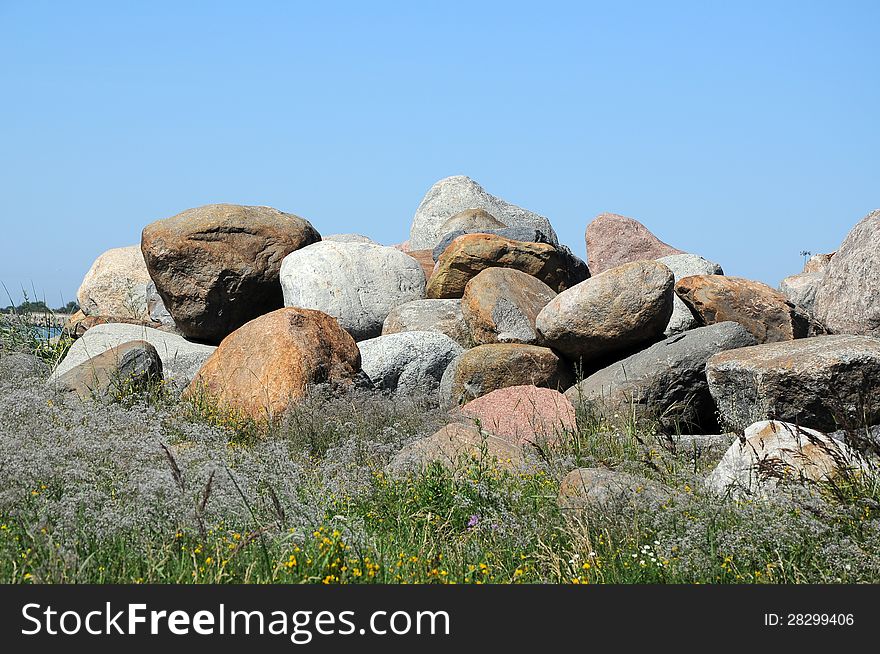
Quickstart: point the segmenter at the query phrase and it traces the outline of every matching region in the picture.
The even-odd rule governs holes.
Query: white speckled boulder
[[[425,296],[425,275],[418,262],[406,254],[394,248],[365,243],[322,241],[293,252],[282,261],[280,276],[285,306],[316,309],[336,318],[341,326],[358,341],[380,336],[385,319],[394,307]]]
[[[392,334],[362,341],[358,344],[361,354],[362,369],[377,387],[405,394],[424,393],[433,393],[437,391],[443,374],[450,363],[464,348],[443,333],[432,331],[412,331]]]

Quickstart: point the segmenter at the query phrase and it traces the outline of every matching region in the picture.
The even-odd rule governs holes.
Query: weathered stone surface
[[[424,297],[425,275],[419,263],[409,255],[393,248],[362,243],[345,243],[322,241],[287,255],[281,267],[281,282],[286,306],[308,308],[322,311],[339,320],[339,324],[357,340],[380,336],[383,322],[394,307]]]
[[[466,349],[474,346],[468,326],[464,321],[460,299],[423,299],[408,302],[394,308],[388,315],[383,324],[382,335],[413,331],[436,331],[447,335]]]
[[[505,468],[517,468],[525,464],[521,447],[512,443],[507,440],[487,433],[474,426],[453,423],[443,428],[431,436],[415,441],[402,449],[387,466],[386,470],[393,476],[402,476],[408,473],[420,471],[432,464],[437,463],[453,470],[468,466],[473,461]]]
[[[697,275],[683,278],[675,286],[675,292],[700,319],[703,324],[731,321],[739,322],[755,336],[760,343],[773,342],[806,337],[810,330],[810,317],[804,310],[794,305],[781,293],[762,283],[741,278],[716,275]]]
[[[782,280],[779,286],[779,291],[792,303],[800,307],[810,314],[814,314],[816,293],[824,277],[824,273],[820,272],[809,272],[789,276]]]
[[[426,295],[431,298],[451,298],[462,297],[466,283],[484,269],[495,267],[511,268],[535,276],[556,291],[568,289],[575,281],[576,277],[567,260],[556,248],[548,244],[515,241],[498,236],[485,234],[468,234],[455,239],[438,259],[433,275],[428,283]]]
[[[507,226],[483,209],[475,208],[477,209],[467,209],[459,212],[452,216],[442,224],[439,230],[441,234],[454,231],[461,230],[465,232],[474,231],[485,229],[492,229],[503,228]]]
[[[104,395],[108,393],[124,393],[141,391],[162,380],[162,361],[155,347],[146,341],[139,340],[127,342],[111,348],[75,366],[52,380],[52,386],[60,391],[75,393],[84,398]]]
[[[347,243],[366,243],[376,245],[380,245],[379,243],[369,237],[360,234],[352,233],[344,233],[340,234],[334,234],[323,236],[321,240],[326,241],[331,241]]]
[[[558,499],[560,507],[567,510],[582,510],[588,508],[604,508],[613,507],[619,504],[647,506],[657,506],[665,504],[673,500],[675,496],[674,492],[664,485],[625,472],[603,468],[578,468],[567,474],[561,482]]]
[[[465,351],[450,363],[441,381],[440,392],[441,401],[447,404],[461,404],[500,388],[523,385],[531,385],[563,390],[574,384],[573,374],[568,364],[549,348],[523,344],[486,344]]]
[[[565,395],[575,404],[589,403],[598,410],[634,412],[637,416],[658,419],[663,427],[671,431],[712,430],[716,427],[716,407],[709,391],[705,370],[709,358],[722,351],[754,345],[758,342],[745,328],[735,322],[725,322],[692,330],[669,338],[591,375],[568,390]]]
[[[174,322],[173,318],[168,311],[156,289],[155,285],[152,281],[147,285],[146,294],[146,299],[148,316],[150,321],[162,326],[158,328],[169,328],[174,331],[178,331]]]
[[[804,266],[803,273],[824,272],[830,263],[836,252],[825,254],[816,254],[811,256]]]
[[[657,260],[667,266],[672,272],[676,282],[685,277],[696,275],[722,275],[723,271],[720,265],[710,261],[698,255],[686,253],[662,257]],[[665,331],[666,336],[677,334],[699,326],[699,321],[684,302],[677,295],[673,295],[673,311]]]
[[[585,237],[589,268],[594,275],[624,264],[641,260],[656,259],[670,255],[683,254],[683,252],[661,241],[648,230],[645,226],[635,219],[611,213],[602,213],[587,225]]]
[[[282,293],[278,282],[281,263],[286,255],[321,238],[308,221],[272,208],[216,204],[188,210],[169,218],[152,223],[143,230],[141,248],[149,270],[158,292],[180,331],[189,338],[215,343],[251,319],[282,306]]]
[[[431,250],[416,250],[407,252],[407,254],[418,262],[422,269],[426,280],[429,280],[433,274],[435,262]]]
[[[638,344],[651,341],[662,335],[672,313],[673,275],[667,267],[657,261],[638,261],[617,267],[589,279],[559,294],[542,309],[537,318],[536,325],[546,344],[574,359],[590,360],[611,353],[628,349]]]
[[[186,391],[192,397],[203,393],[223,406],[259,418],[278,416],[292,403],[304,397],[312,385],[324,383],[350,384],[361,369],[361,359],[357,344],[335,319],[322,312],[307,309],[287,307],[259,317],[247,323],[227,337],[201,368]]]
[[[511,227],[507,228],[466,230],[462,229],[445,232],[432,251],[433,260],[438,260],[447,247],[457,238],[464,235],[480,233],[503,237],[510,240],[531,243],[545,243],[553,245],[559,249],[559,245],[555,244],[542,231],[529,227]]]
[[[725,422],[736,430],[759,420],[772,419],[793,422],[806,427],[827,431],[842,427],[856,427],[880,423],[880,340],[871,337],[838,335],[817,337],[761,345],[723,352],[711,358],[707,366],[707,377],[711,393]]]
[[[408,331],[381,336],[358,343],[361,355],[362,368],[376,387],[406,394],[424,393],[429,394],[437,391],[444,372],[451,361],[463,351],[460,345],[444,334],[436,331]]]
[[[85,276],[77,293],[77,299],[83,312],[87,315],[120,317],[129,319],[148,320],[148,315],[146,299],[147,285],[152,283],[144,258],[138,246],[129,246],[109,250],[100,255],[95,261]]]
[[[188,384],[201,366],[215,350],[214,346],[191,342],[178,335],[144,326],[116,323],[95,325],[74,342],[64,359],[57,366],[50,379],[53,381],[77,365],[112,348],[131,341],[141,340],[149,342],[156,350],[162,362],[165,379],[181,386]]]
[[[475,342],[479,344],[496,343],[524,343],[539,344],[539,337],[535,325],[536,316],[556,294],[551,288],[535,277],[515,269],[503,268],[489,268],[480,272],[466,284],[461,304],[463,317]]]
[[[571,432],[576,429],[575,410],[566,396],[554,389],[537,387],[532,385],[523,385],[498,389],[469,402],[461,408],[462,416],[485,430],[514,444],[528,444],[543,445],[556,443],[565,432]]]
[[[847,471],[856,471],[861,465],[857,455],[844,443],[815,430],[780,421],[760,421],[747,427],[742,438],[737,438],[724,455],[717,466],[706,479],[706,486],[717,493],[740,497],[748,495],[767,497],[782,482],[829,482]]]
[[[880,337],[880,210],[875,210],[858,223],[850,232],[827,266],[824,277],[816,294],[815,305],[816,316],[831,333],[864,335]]]
[[[480,208],[485,210],[496,219],[508,227],[525,226],[540,229],[556,243],[557,239],[548,219],[544,217],[511,204],[486,192],[479,184],[465,176],[453,176],[438,181],[425,195],[414,216],[410,234],[409,247],[415,250],[433,248],[441,237],[444,224],[453,216],[464,210]]]

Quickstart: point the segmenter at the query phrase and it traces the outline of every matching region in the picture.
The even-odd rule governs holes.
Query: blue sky
[[[0,189],[1,193],[0,278],[18,301],[22,286],[54,305],[71,298],[94,257],[110,247],[135,244],[145,223],[212,201],[268,205],[306,217],[323,233],[357,231],[389,244],[405,240],[419,199],[436,180],[454,174],[467,174],[495,194],[549,217],[563,240],[583,256],[585,225],[598,213],[610,211],[636,217],[668,243],[720,262],[728,273],[776,283],[802,266],[801,250],[833,251],[854,223],[880,204],[880,2],[380,2],[100,2],[54,3],[0,0]]]

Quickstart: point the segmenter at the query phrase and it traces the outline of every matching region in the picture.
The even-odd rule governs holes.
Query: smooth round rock
[[[376,387],[405,394],[431,394],[437,391],[444,372],[451,361],[464,350],[461,346],[443,333],[432,331],[410,331],[380,336],[359,342],[362,369]]]
[[[346,243],[322,241],[293,252],[285,258],[281,266],[280,277],[285,306],[319,310],[337,319],[339,324],[358,341],[381,335],[383,322],[394,307],[424,297],[425,276],[419,263],[410,256],[394,248],[362,243]]]

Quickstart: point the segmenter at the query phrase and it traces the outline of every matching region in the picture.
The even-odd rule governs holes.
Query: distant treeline
[[[80,307],[76,301],[70,301],[65,306],[57,308],[49,308],[44,301],[27,301],[27,300],[16,306],[10,305],[1,310],[5,313],[27,314],[36,313],[58,313],[71,314],[76,312]]]

